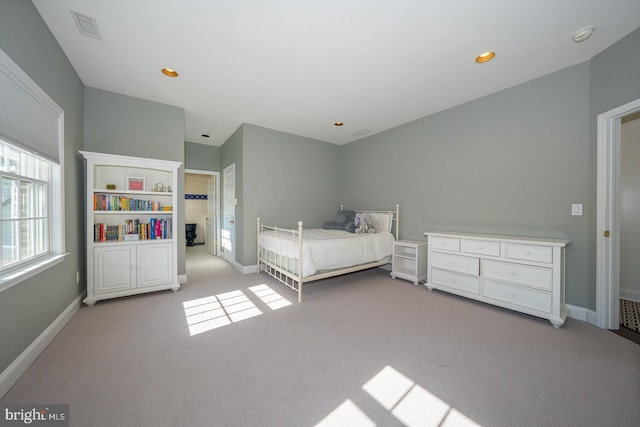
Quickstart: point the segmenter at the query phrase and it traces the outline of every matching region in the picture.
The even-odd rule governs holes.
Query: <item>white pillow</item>
[[[393,214],[389,212],[364,212],[370,224],[372,225],[376,232],[382,232],[384,231],[391,232],[392,226],[392,220]]]

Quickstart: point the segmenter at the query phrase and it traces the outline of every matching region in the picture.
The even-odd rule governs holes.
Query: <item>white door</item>
[[[235,162],[223,170],[223,227],[221,231],[221,244],[225,260],[235,265],[235,257],[234,253],[235,247]]]
[[[208,252],[214,255],[217,255],[217,232],[216,228],[218,223],[217,218],[217,176],[212,174],[207,181],[207,215],[205,219],[206,223],[206,239],[205,237]]]
[[[598,163],[597,178],[598,182],[597,191],[597,226],[596,305],[597,325],[603,328],[618,330],[619,326],[620,264],[620,186],[621,118],[640,111],[640,99],[598,115]]]

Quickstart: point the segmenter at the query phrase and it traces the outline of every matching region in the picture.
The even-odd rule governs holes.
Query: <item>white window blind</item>
[[[63,120],[63,111],[25,72],[6,55],[4,51],[0,50],[0,136],[9,142],[29,152],[58,164],[60,163],[60,151]]]

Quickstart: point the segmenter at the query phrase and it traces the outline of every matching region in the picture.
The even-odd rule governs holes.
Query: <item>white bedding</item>
[[[304,229],[303,234],[303,248],[302,253],[303,269],[303,278],[312,275],[319,271],[338,269],[382,260],[392,255],[394,237],[392,233],[386,231],[372,234],[356,234],[341,230],[311,229]],[[279,231],[276,236],[274,231],[264,231],[261,236],[261,246],[265,249],[289,257],[299,259],[298,245],[298,236]]]

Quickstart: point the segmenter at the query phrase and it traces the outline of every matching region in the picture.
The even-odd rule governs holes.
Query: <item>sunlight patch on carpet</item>
[[[269,307],[273,310],[279,309],[283,307],[293,304],[281,295],[266,284],[256,285],[248,288]]]
[[[238,290],[184,302],[183,305],[186,319],[190,334],[192,336],[253,317],[260,315],[262,312],[255,305],[242,291]]]
[[[419,385],[392,367],[387,365],[361,387],[365,392],[404,425],[410,427],[479,427],[479,425],[423,387]],[[370,426],[376,424],[350,399],[348,399],[315,426]]]

